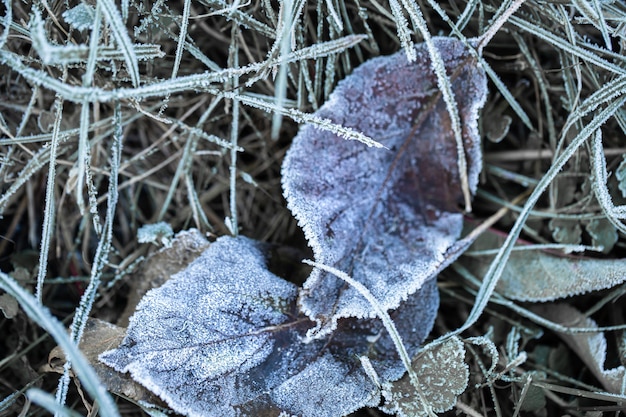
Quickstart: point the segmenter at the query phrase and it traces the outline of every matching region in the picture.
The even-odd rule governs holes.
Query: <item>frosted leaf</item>
[[[65,21],[79,31],[85,30],[93,27],[94,23],[95,11],[94,7],[85,3],[81,3],[76,6],[64,12],[62,15]]]
[[[542,302],[583,294],[594,291],[610,288],[626,281],[626,272],[623,259],[604,259],[590,258],[574,255],[558,255],[536,250],[521,250],[512,252],[496,288],[499,293],[509,298],[521,301]],[[459,261],[477,277],[482,278],[486,274],[495,255],[465,256]],[[494,233],[487,232],[482,234],[469,249],[475,251],[500,248],[505,238]]]
[[[393,309],[435,275],[447,249],[456,241],[462,229],[462,216],[457,207],[463,200],[457,165],[457,152],[448,112],[439,92],[426,47],[420,44],[416,49],[417,61],[408,64],[405,51],[367,61],[340,83],[316,116],[361,132],[383,144],[386,148],[369,148],[360,143],[345,140],[330,132],[308,125],[302,127],[286,156],[282,169],[284,194],[290,209],[298,220],[318,262],[341,270],[366,286],[385,309]],[[474,191],[481,166],[480,142],[477,127],[478,112],[485,100],[487,91],[485,75],[460,41],[449,38],[433,38],[448,68],[462,122],[470,186]],[[315,270],[305,283],[300,299],[301,311],[317,321],[322,329],[317,336],[331,332],[340,317],[372,317],[371,307],[357,292],[332,275]]]
[[[626,376],[626,368],[621,365],[611,369],[605,369],[607,352],[607,341],[603,333],[578,333],[572,334],[558,333],[559,337],[574,351],[607,391],[618,394],[623,393],[623,381]],[[597,328],[596,322],[569,305],[562,303],[550,303],[534,306],[532,311],[551,321],[568,326],[588,328]]]
[[[452,337],[442,344],[431,347],[426,347],[412,363],[414,369],[419,379],[422,398],[428,401],[428,404],[421,404],[407,375],[394,383],[386,383],[383,392],[386,401],[381,409],[387,413],[393,413],[400,417],[408,416],[425,417],[429,415],[425,410],[425,406],[430,408],[437,414],[451,409],[457,401],[457,397],[464,392],[467,387],[469,376],[469,370],[465,360],[465,351],[462,341],[456,337]]]
[[[0,297],[0,310],[3,314],[5,318],[10,319],[14,318],[17,314],[19,310],[19,305],[17,301],[14,297],[9,294],[2,294]]]
[[[100,356],[102,361],[120,372],[130,372],[131,377],[161,397],[175,411],[190,416],[244,416],[277,415],[281,412],[306,417],[340,417],[365,406],[377,406],[381,398],[380,391],[363,369],[359,357],[369,356],[372,366],[383,381],[398,380],[405,371],[391,340],[378,319],[343,319],[332,337],[302,343],[304,336],[314,323],[298,313],[296,303],[297,287],[268,271],[261,244],[243,237],[221,237],[184,270],[174,275],[160,288],[149,291],[139,304],[124,340],[119,347]],[[433,279],[415,295],[391,314],[410,354],[414,355],[431,329],[438,303],[438,293]]]
[[[578,220],[565,219],[553,218],[548,224],[550,230],[551,230],[553,239],[557,242],[565,244],[571,244],[575,245],[581,243],[582,239],[581,240],[582,230]]]
[[[170,246],[174,234],[171,226],[165,222],[157,222],[159,223],[149,224],[140,227],[137,233],[137,238],[139,243],[152,243],[158,245],[162,245],[166,248]]]
[[[592,219],[586,222],[585,223],[585,229],[592,239],[592,245],[598,247],[602,247],[602,252],[606,254],[612,250],[618,239],[618,235],[617,231],[611,222],[605,218],[599,219]]]

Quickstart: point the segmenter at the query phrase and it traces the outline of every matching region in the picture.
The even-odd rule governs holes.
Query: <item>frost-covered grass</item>
[[[357,0],[339,1],[230,2],[215,0],[172,2],[113,1],[46,3],[4,0],[0,36],[0,271],[0,286],[19,301],[23,309],[14,317],[0,316],[0,333],[10,335],[0,348],[0,413],[20,410],[25,401],[18,393],[35,384],[55,396],[67,407],[82,412],[98,397],[103,415],[115,415],[115,409],[104,405],[111,400],[70,345],[81,337],[88,315],[114,322],[121,313],[139,262],[153,247],[136,242],[140,226],[165,221],[176,231],[193,227],[215,236],[239,234],[305,250],[302,235],[284,204],[280,184],[280,164],[299,123],[308,122],[371,145],[377,140],[312,116],[342,77],[368,58],[397,51],[436,35],[453,35],[473,45],[490,80],[490,94],[480,122],[486,163],[472,215],[481,220],[506,205],[512,210],[496,227],[509,235],[478,290],[470,277],[447,271],[440,278],[443,297],[440,317],[433,338],[461,328],[461,336],[488,335],[502,353],[497,369],[489,370],[492,355],[477,351],[468,360],[478,387],[471,386],[459,400],[459,409],[510,416],[527,406],[522,400],[534,386],[526,376],[545,371],[551,384],[579,389],[562,401],[576,401],[597,382],[584,373],[572,375],[547,358],[565,349],[552,337],[539,337],[538,325],[563,331],[540,320],[515,303],[494,298],[501,307],[485,308],[518,235],[535,243],[601,247],[605,257],[624,257],[626,187],[624,94],[626,90],[626,8],[622,2],[593,0],[555,2],[527,1],[512,15],[519,2],[482,0],[435,2]],[[89,397],[84,404],[66,366],[64,377],[36,375],[54,342],[64,347]],[[576,305],[607,325],[623,325],[621,310],[607,302],[618,292],[577,298]],[[545,407],[549,415],[573,411],[554,398]],[[444,72],[437,72],[450,112],[455,112]],[[123,401],[119,414],[138,414],[139,407]],[[0,307],[8,316],[12,300],[0,297]],[[526,363],[514,362],[525,349],[531,357]],[[52,315],[71,328],[69,339]],[[43,404],[46,397],[36,391],[32,399]],[[460,147],[460,126],[454,125],[454,134]],[[526,192],[523,202],[509,203]]]

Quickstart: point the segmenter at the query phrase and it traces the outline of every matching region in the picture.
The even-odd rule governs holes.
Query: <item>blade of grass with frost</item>
[[[101,8],[113,36],[124,57],[133,85],[136,87],[140,85],[140,76],[138,66],[137,58],[135,54],[134,47],[121,16],[114,1],[112,0],[97,0],[97,5]]]
[[[544,75],[544,69],[539,66],[523,38],[516,32],[512,32],[511,34],[517,43],[522,54],[525,58],[533,72],[536,81],[539,87],[541,97],[544,103],[544,108],[550,148],[553,149],[556,147],[557,139],[557,135],[555,127],[555,122],[553,116],[554,112],[551,103],[551,95],[546,84]]]
[[[70,339],[65,329],[59,321],[51,315],[48,309],[38,303],[36,299],[7,274],[0,272],[0,287],[17,300],[27,316],[48,332],[63,350],[66,356],[74,365],[74,370],[86,391],[98,402],[100,407],[99,411],[103,417],[120,417],[119,413],[114,402],[103,385],[99,380],[97,375],[77,347]]]
[[[91,170],[91,156],[89,146],[89,112],[90,108],[89,101],[85,100],[82,104],[80,118],[78,145],[78,166],[75,198],[81,214],[84,215],[83,187],[83,182],[85,178],[85,173]],[[100,28],[102,17],[101,6],[99,2],[95,7],[93,25],[90,37],[89,54],[86,69],[82,81],[83,87],[87,88],[91,87],[95,70],[95,66],[100,35]],[[92,190],[96,187],[91,186],[91,176],[87,175],[90,205],[90,209],[96,233],[100,234],[100,228],[98,212],[95,203],[95,197]]]
[[[604,18],[601,5],[599,4],[597,0],[573,0],[572,3],[581,14],[595,27],[600,31],[605,42],[606,47],[610,52],[612,49],[612,45],[611,38],[608,27]]]
[[[29,400],[34,403],[38,405],[57,416],[76,417],[82,417],[81,414],[70,409],[57,403],[54,397],[48,393],[38,388],[32,388],[27,391],[26,395]]]
[[[471,17],[476,9],[477,5],[479,4],[479,0],[469,0],[465,6],[465,8],[462,13],[458,16],[456,21],[455,26],[459,31],[462,31],[470,21]]]
[[[31,97],[22,115],[21,121],[16,131],[14,139],[20,137],[27,124],[30,117],[33,111],[34,106],[37,101],[38,97],[39,88],[35,85],[32,89]],[[0,144],[2,141],[0,138]]]
[[[327,119],[322,119],[314,115],[302,112],[296,109],[287,109],[278,107],[268,101],[242,94],[239,98],[240,102],[251,107],[257,108],[269,112],[280,112],[284,115],[289,117],[297,123],[307,123],[315,125],[317,128],[330,131],[348,140],[356,140],[370,147],[385,148],[382,144],[353,129],[344,127],[336,124]],[[233,94],[232,92],[225,92],[209,89],[209,91],[217,96],[222,96],[229,99]]]
[[[467,45],[469,51],[476,57],[487,74],[508,103],[512,109],[529,129],[534,130],[528,116],[509,90],[499,78],[495,72],[479,53],[473,51],[467,39],[459,29],[467,23],[462,21],[463,16],[460,16],[456,24],[450,19],[445,11],[434,0],[428,0],[429,4],[450,27],[455,35]],[[471,18],[470,9],[470,3],[475,5],[479,3],[478,0],[472,0],[466,7],[464,14],[468,13],[466,19]],[[501,26],[504,22],[504,20],[497,23]]]
[[[333,4],[333,0],[327,0],[325,1],[326,7],[332,19],[332,21],[338,30],[338,32],[342,32],[344,28],[343,23]]]
[[[0,64],[4,64],[10,67],[33,84],[53,91],[68,101],[79,103],[85,100],[92,102],[108,102],[119,99],[138,99],[154,97],[160,97],[179,92],[198,90],[208,90],[212,84],[223,83],[234,74],[242,75],[257,71],[266,66],[268,63],[257,63],[238,69],[227,69],[216,72],[197,74],[181,77],[174,80],[167,80],[136,88],[122,88],[114,90],[107,90],[97,87],[86,88],[82,86],[75,86],[64,83],[42,71],[26,66],[22,61],[20,56],[5,50],[0,50]],[[361,41],[363,37],[357,36],[349,36],[310,47],[305,50],[293,52],[286,58],[287,62],[325,56],[339,51]]]
[[[439,15],[448,25],[451,29],[453,34],[454,34],[469,47],[466,36],[462,33],[460,28],[458,27],[457,23],[453,22],[445,11],[441,7],[436,1],[432,0],[428,0],[428,3]],[[476,0],[472,0],[467,4],[465,13],[467,13],[467,7],[468,9],[473,2],[475,8]]]
[[[183,13],[181,17],[181,23],[180,30],[175,56],[174,66],[173,66],[171,78],[174,79],[176,78],[180,65],[182,59],[182,55],[184,51],[185,39],[187,35],[189,18],[190,18],[190,14],[191,0],[184,0],[183,9]]]
[[[481,65],[489,77],[503,97],[511,107],[511,108],[525,125],[532,131],[536,131],[531,122],[530,119],[519,103],[511,93],[509,89],[500,79],[497,74],[485,60],[481,58],[480,61]]]
[[[294,22],[292,21],[293,15],[293,0],[284,0],[281,4],[279,16],[281,22],[277,32],[279,39],[279,58],[287,55],[291,48],[293,26]],[[275,103],[277,107],[283,107],[286,96],[287,88],[287,81],[288,63],[280,63],[278,73],[275,84]],[[280,129],[282,121],[282,114],[274,111],[272,120],[271,137],[274,141],[278,139]]]
[[[501,5],[501,6],[497,11],[492,23],[480,37],[480,41],[477,50],[480,55],[482,55],[482,50],[491,40],[507,21],[511,19],[513,15],[519,8],[523,4],[525,0],[513,0],[512,3],[507,2]]]
[[[7,41],[11,26],[12,20],[12,0],[5,0],[3,1],[5,8],[5,13],[3,27],[4,25],[4,29],[0,37],[0,49],[3,48]]]
[[[626,74],[625,74],[617,78],[606,83],[599,89],[594,92],[588,97],[578,106],[571,112],[562,129],[563,133],[569,131],[574,124],[580,121],[590,113],[595,110],[601,105],[609,104],[611,100],[626,94]]]
[[[489,77],[511,107],[512,109],[529,129],[535,130],[532,125],[528,116],[509,90],[499,78],[495,72],[479,53],[475,52],[474,54]],[[468,23],[461,20],[462,16],[458,19],[457,24],[453,22],[439,5],[439,4],[432,0],[428,0],[429,4],[450,27],[453,33],[457,35],[461,41],[467,42],[467,38],[461,32],[459,28]],[[470,4],[469,2],[463,14],[467,13],[466,19],[470,19],[471,15],[469,10]],[[498,28],[506,21],[502,19],[498,24]],[[472,0],[471,4],[479,4],[478,0]],[[467,43],[468,49],[472,52],[471,46]],[[496,32],[492,30],[492,35]],[[510,13],[515,12],[512,9]]]
[[[239,76],[233,75],[230,84],[234,89],[231,99],[232,109],[230,137],[231,147],[229,173],[229,206],[230,218],[226,219],[225,223],[233,236],[237,236],[239,231],[238,224],[237,199],[236,189],[237,169],[237,146],[239,134],[239,115],[240,111],[239,104]],[[233,25],[231,31],[231,42],[229,46],[229,56],[228,63],[230,68],[237,67],[239,64],[238,56],[239,50],[238,36],[240,35],[238,26]]]
[[[273,28],[270,27],[251,16],[250,14],[243,12],[236,7],[222,0],[202,0],[199,2],[215,10],[215,14],[221,15],[226,17],[230,20],[235,22],[239,26],[253,30],[253,31],[263,35],[269,39],[275,39],[277,36]],[[247,1],[245,5],[249,4]]]
[[[411,39],[411,32],[409,28],[408,23],[404,15],[402,8],[397,0],[389,0],[389,3],[397,29],[398,38],[407,55],[408,62],[412,62],[416,60],[416,55],[413,41]]]
[[[593,176],[591,176],[593,192],[602,210],[606,217],[616,229],[623,233],[626,233],[626,226],[621,222],[625,217],[617,214],[610,194],[607,187],[607,177],[608,177],[606,165],[602,144],[602,132],[598,130],[593,140],[591,147]]]
[[[44,64],[49,65],[62,65],[71,62],[79,62],[83,60],[79,59],[88,53],[88,47],[85,45],[54,45],[48,42],[40,12],[35,7],[29,23],[30,37],[34,48]]]
[[[422,395],[419,380],[411,365],[411,361],[404,345],[392,319],[372,294],[365,286],[348,275],[344,272],[330,266],[307,260],[303,260],[303,263],[323,270],[336,276],[354,288],[369,302],[377,316],[380,318],[390,336],[414,387],[425,413],[430,416],[434,415],[427,400]]]
[[[536,36],[557,48],[568,52],[582,59],[588,64],[593,64],[619,75],[624,75],[626,71],[625,69],[617,65],[613,64],[593,53],[576,45],[574,45],[546,30],[526,20],[512,16],[509,21],[516,26],[534,36]]]
[[[476,297],[476,301],[465,323],[459,328],[441,337],[436,341],[441,341],[452,335],[457,335],[467,329],[477,321],[486,306],[505,267],[512,249],[530,213],[542,194],[569,160],[583,143],[595,133],[626,101],[626,97],[620,97],[595,117],[571,142],[565,150],[554,160],[552,165],[539,182],[529,198],[498,253],[493,260]]]
[[[230,148],[231,144],[223,140],[204,133],[199,127],[188,130],[188,138],[185,144],[182,157],[170,182],[169,188],[161,207],[161,211],[157,217],[157,221],[163,221],[164,218],[177,189],[181,176],[191,176],[191,169],[194,156],[197,146],[198,138],[202,138],[226,148]],[[221,100],[216,98],[209,105],[197,122],[196,126],[202,126],[213,112],[218,104]],[[178,121],[179,126],[187,129],[187,126]],[[237,146],[236,151],[243,152],[243,148]],[[188,187],[188,193],[193,192]],[[217,138],[218,142],[214,142]]]
[[[50,162],[50,156],[51,147],[46,147],[40,149],[19,173],[15,181],[10,186],[8,190],[4,192],[0,198],[0,215],[4,212],[12,196],[23,186],[28,182],[31,177],[42,169],[46,164]]]
[[[121,108],[120,102],[116,102],[114,108],[114,121],[115,131],[113,137],[111,161],[106,215],[104,224],[99,240],[91,271],[90,282],[82,296],[71,326],[71,340],[77,345],[81,339],[101,282],[101,274],[107,262],[113,236],[113,225],[118,198],[118,177],[121,160],[123,134]],[[57,388],[57,398],[60,404],[65,404],[69,382],[70,371],[73,365],[72,361],[68,360],[64,365],[64,371]]]
[[[48,258],[55,218],[55,193],[54,193],[56,174],[57,153],[59,144],[59,133],[61,124],[63,108],[63,100],[58,97],[55,101],[56,114],[52,132],[52,138],[50,146],[50,154],[44,211],[44,217],[39,258],[39,265],[35,295],[36,299],[41,303],[42,297],[43,286],[47,271]]]

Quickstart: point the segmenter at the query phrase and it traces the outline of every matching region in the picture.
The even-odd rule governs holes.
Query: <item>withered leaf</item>
[[[607,341],[605,336],[602,332],[594,333],[558,333],[559,337],[574,351],[607,391],[617,394],[623,393],[623,382],[626,375],[626,368],[621,365],[611,369],[606,369],[607,349]],[[595,321],[589,318],[573,307],[564,303],[548,303],[532,306],[532,311],[549,320],[570,327],[594,328],[598,327]]]
[[[413,369],[419,377],[421,398],[416,395],[416,391],[407,375],[395,382],[385,384],[383,394],[385,398],[385,404],[382,408],[385,412],[394,414],[400,417],[412,416],[428,417],[433,412],[440,413],[451,409],[457,401],[457,397],[464,392],[467,387],[469,378],[469,368],[465,361],[465,349],[462,341],[456,337],[452,337],[441,344],[426,347],[412,362]]]
[[[305,417],[343,416],[361,407],[379,405],[381,393],[362,368],[359,357],[366,354],[383,381],[395,381],[403,375],[404,369],[391,340],[379,320],[343,319],[332,337],[303,343],[304,335],[314,323],[297,312],[296,300],[298,288],[267,270],[263,244],[244,238],[221,237],[184,270],[173,276],[162,287],[149,291],[139,304],[125,338],[119,347],[100,356],[103,362],[121,372],[129,372],[134,379],[158,395],[177,412],[190,416],[277,416],[282,412]],[[413,297],[391,314],[410,354],[414,355],[431,329],[435,311],[423,307],[439,304],[435,283],[431,280]]]
[[[110,392],[122,395],[131,400],[148,404],[160,404],[160,400],[156,396],[134,381],[104,365],[98,360],[98,356],[105,351],[117,346],[123,339],[126,329],[98,319],[90,318],[87,322],[79,347],[81,351],[94,369],[100,380]],[[54,372],[63,374],[66,358],[62,349],[58,345],[49,353],[48,363],[40,369],[44,372]]]
[[[282,169],[284,194],[290,209],[298,220],[313,250],[316,261],[342,270],[367,287],[386,309],[393,309],[435,275],[447,249],[456,241],[462,229],[462,216],[458,208],[463,199],[457,164],[458,156],[449,114],[440,93],[426,46],[416,46],[417,62],[408,63],[404,52],[367,61],[339,84],[316,115],[347,127],[358,130],[381,143],[385,148],[368,148],[361,143],[346,140],[330,132],[308,125],[302,127],[286,156]],[[481,165],[480,142],[477,127],[478,112],[486,99],[487,87],[485,74],[460,41],[450,38],[433,38],[444,61],[459,108],[471,190],[475,189]],[[301,310],[319,323],[321,336],[333,330],[338,319],[344,317],[373,317],[372,309],[356,291],[329,274],[315,270],[305,283],[300,299]]]
[[[623,259],[602,259],[590,258],[578,255],[561,255],[535,250],[512,251],[495,290],[509,298],[521,301],[542,302],[583,294],[594,291],[610,288],[626,281],[626,272],[624,268]],[[460,262],[477,277],[484,277],[495,255],[463,256]],[[485,232],[474,243],[470,248],[471,251],[477,251],[500,248],[505,237],[493,232]]]

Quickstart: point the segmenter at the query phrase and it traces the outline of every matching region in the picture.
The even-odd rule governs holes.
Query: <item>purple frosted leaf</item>
[[[417,62],[408,63],[404,52],[367,61],[340,83],[317,115],[347,127],[356,129],[382,143],[387,149],[368,148],[357,142],[349,141],[310,125],[303,126],[287,154],[282,168],[284,194],[290,208],[301,225],[318,262],[340,269],[365,285],[386,309],[393,309],[435,275],[443,261],[446,250],[457,240],[462,228],[462,216],[457,208],[463,199],[457,164],[457,152],[449,115],[439,92],[426,47],[420,44],[416,48]],[[480,141],[477,128],[478,112],[487,97],[486,77],[460,41],[449,38],[434,38],[435,44],[443,57],[455,93],[461,119],[471,191],[475,190],[481,165]],[[334,276],[315,270],[306,282],[300,296],[300,310],[319,323],[321,336],[335,329],[337,319],[344,317],[373,317],[372,309],[359,294]]]
[[[277,415],[282,411],[305,417],[339,417],[365,406],[377,406],[382,394],[362,369],[358,356],[369,355],[376,371],[384,381],[398,380],[405,370],[380,320],[343,319],[332,337],[303,344],[302,339],[314,323],[298,313],[296,303],[297,287],[268,271],[261,244],[245,238],[222,237],[183,271],[175,275],[161,287],[151,291],[143,298],[130,322],[126,337],[119,347],[100,356],[103,362],[121,372],[129,372],[135,380],[161,397],[177,412],[190,416],[244,416]],[[432,326],[438,300],[436,285],[432,282],[391,314],[410,354],[415,354]],[[424,311],[425,304],[436,308]]]

